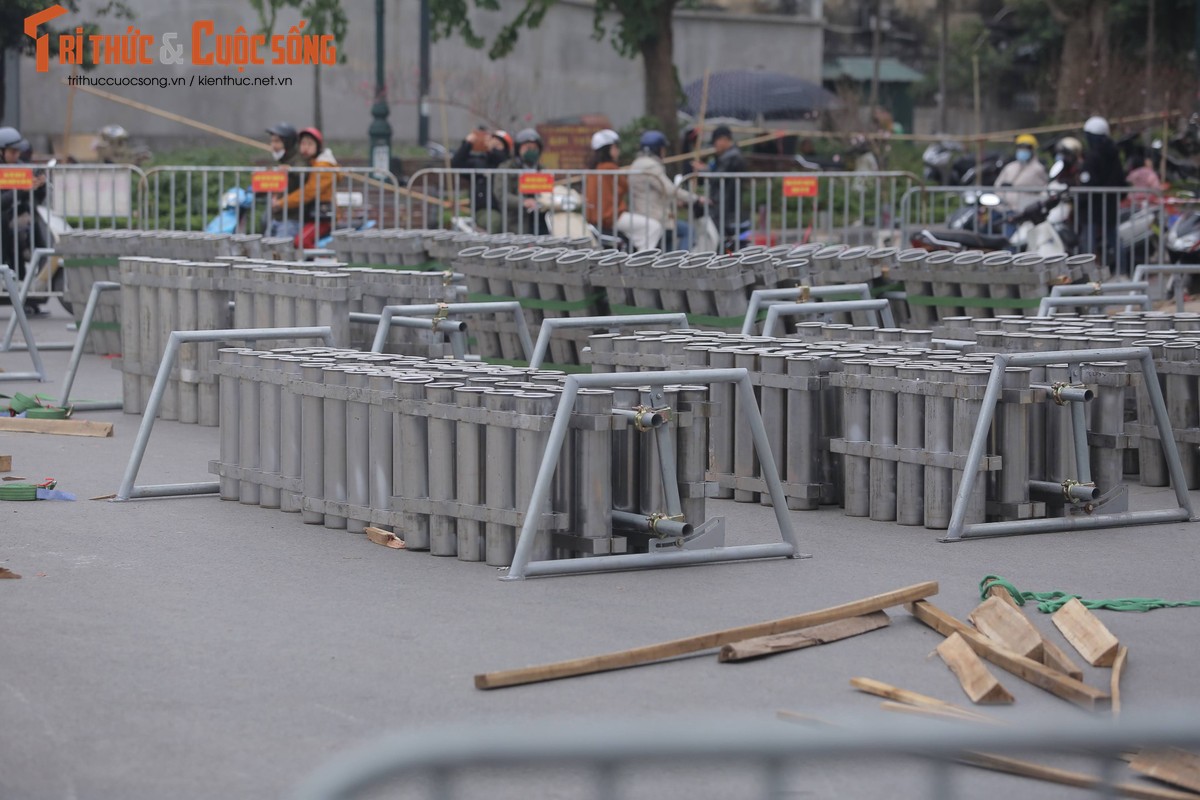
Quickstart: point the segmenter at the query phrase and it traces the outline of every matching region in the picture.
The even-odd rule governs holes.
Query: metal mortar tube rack
[[[489,466],[486,448],[484,426],[459,419],[455,424],[455,495],[458,502],[468,506],[482,506],[484,502],[484,477]],[[486,543],[482,521],[461,517],[456,520],[456,553],[459,560],[476,562],[486,560]],[[454,403],[461,409],[481,408],[482,395],[488,391],[485,387],[466,385],[454,389]]]
[[[324,527],[336,530],[346,530],[348,521],[346,517],[334,509],[338,506],[344,506],[347,502],[347,474],[346,467],[347,445],[347,405],[344,388],[347,384],[346,368],[342,363],[333,362],[324,368],[322,381],[327,393],[322,400],[322,429],[324,460],[322,494],[324,510]]]
[[[434,502],[448,503],[455,500],[456,442],[456,424],[454,420],[431,415],[427,422],[427,454],[429,499]],[[452,557],[457,555],[457,539],[456,520],[444,507],[433,509],[430,520],[430,540],[429,547],[431,555]],[[462,384],[455,381],[439,379],[436,383],[426,384],[426,399],[431,408],[441,405],[449,406],[455,403],[455,389]]]
[[[832,296],[842,298],[848,295],[858,295],[857,300],[872,300],[870,286],[865,283],[854,283],[823,286],[813,286],[803,285],[790,288],[758,289],[752,291],[747,312],[741,330],[742,335],[754,335],[758,315],[763,307],[782,302],[807,303],[810,298],[823,298]]]
[[[283,479],[300,482],[303,474],[302,453],[302,443],[306,434],[302,419],[302,404],[304,399],[297,389],[296,382],[302,379],[304,358],[296,355],[284,356],[281,362],[281,370],[285,373],[286,381],[280,396],[280,472]],[[289,513],[300,513],[300,493],[284,489],[280,496],[280,510]]]
[[[820,433],[822,424],[819,383],[819,359],[808,354],[795,354],[787,356],[787,376],[791,386],[786,392],[786,482],[793,487],[804,487],[805,496],[797,496],[794,489],[788,494],[787,502],[789,510],[815,510],[819,502],[819,493],[813,490],[820,483],[819,453]]]
[[[1147,348],[1129,347],[1000,355],[996,356],[971,445],[962,482],[959,487],[949,528],[941,541],[952,541],[998,535],[1011,535],[1131,526],[1156,523],[1188,521],[1194,518],[1178,449],[1174,439],[1165,401],[1159,386],[1151,354]],[[1148,391],[1149,401],[1161,442],[1178,504],[1177,508],[1041,519],[1031,519],[966,525],[967,503],[978,477],[977,469],[982,460],[999,395],[1002,389],[1004,372],[1008,366],[1033,366],[1063,363],[1074,364],[1116,360],[1138,363]]]
[[[747,416],[740,407],[744,399],[735,393],[734,397],[735,407],[734,411],[733,472],[735,479],[745,477],[753,478],[759,474],[754,443]],[[757,375],[760,371],[760,350],[752,347],[741,347],[735,349],[735,364],[737,368],[746,370],[749,375]],[[759,494],[751,489],[738,488],[735,484],[733,496],[735,502],[759,503]],[[759,396],[760,388],[753,391],[756,409],[760,408]]]
[[[868,517],[870,512],[870,458],[845,452],[842,456],[842,480],[844,496],[844,514],[854,517]],[[842,390],[843,427],[842,438],[848,444],[869,442],[871,406],[870,402],[872,391],[859,386],[847,385]],[[846,361],[844,373],[849,381],[856,376],[865,376],[870,374],[870,362],[866,359]]]
[[[971,424],[979,415],[981,400],[971,398],[971,391],[986,384],[989,372],[985,369],[964,368],[954,372],[954,382],[960,391],[953,401],[954,422],[952,440],[952,450],[956,458],[970,446],[972,430]],[[965,518],[969,524],[985,522],[986,517],[986,480],[977,480],[974,484],[972,492],[966,496],[966,505]],[[955,488],[962,485],[964,470],[953,470],[952,477]]]
[[[1165,379],[1165,392],[1168,414],[1173,431],[1182,431],[1193,430],[1200,427],[1198,416],[1198,396],[1195,375],[1181,374],[1167,372]],[[1174,363],[1183,363],[1194,362],[1196,354],[1196,345],[1191,342],[1167,342],[1163,348],[1166,361]],[[1200,488],[1200,478],[1194,445],[1187,445],[1181,458],[1184,478],[1188,489]]]
[[[572,375],[567,377],[545,444],[532,452],[541,452],[541,462],[526,503],[520,504],[526,511],[508,579],[520,579],[532,576],[693,564],[767,557],[800,557],[779,476],[775,469],[769,441],[755,402],[749,374],[743,369],[728,370],[685,370],[632,374]],[[662,387],[681,384],[710,385],[715,383],[733,383],[739,396],[739,412],[750,418],[750,429],[762,464],[763,479],[771,496],[782,541],[778,543],[606,556],[602,558],[549,561],[534,559],[535,553],[545,554],[538,541],[539,517],[547,505],[555,471],[579,391],[586,388]],[[674,461],[674,453],[661,452],[662,459]],[[522,449],[518,446],[518,471],[522,468]],[[524,500],[523,493],[518,492],[518,503]]]
[[[512,565],[522,558],[526,561],[544,562],[550,560],[553,554],[553,542],[550,532],[542,529],[541,514],[551,499],[557,466],[569,423],[569,410],[558,439],[552,439],[552,430],[540,430],[535,426],[517,428],[515,445],[516,467],[515,501],[517,509],[525,509],[525,518],[515,545]],[[528,418],[546,420],[554,414],[555,395],[549,392],[523,391],[517,398],[517,413]],[[543,476],[543,470],[552,453],[553,461],[548,473]]]
[[[1099,307],[1128,306],[1137,305],[1147,311],[1153,310],[1150,298],[1144,294],[1138,295],[1131,294],[1127,295],[1088,296],[1084,297],[1073,296],[1063,297],[1044,297],[1040,302],[1037,316],[1053,316],[1057,308],[1082,308]]]
[[[315,360],[301,363],[301,374],[305,385],[301,399],[302,441],[302,493],[298,499],[304,524],[322,525],[326,516],[323,510],[318,511],[311,506],[310,501],[321,501],[324,497],[324,472],[325,468],[323,399],[317,388],[324,385],[325,370],[332,362],[328,360]]]
[[[543,321],[529,359],[530,369],[537,369],[541,367],[554,332],[563,329],[586,328],[605,329],[612,331],[622,328],[639,326],[670,325],[679,328],[688,328],[687,314],[679,313],[603,316],[548,318]]]
[[[843,312],[872,311],[876,313],[875,327],[895,328],[895,322],[887,299],[873,300],[836,301],[813,303],[780,303],[769,306],[763,328],[763,336],[773,336],[781,316],[815,316]]]
[[[870,519],[880,521],[892,521],[896,519],[897,509],[897,461],[889,458],[872,458],[869,465]],[[873,444],[894,448],[897,444],[898,393],[890,390],[875,387],[871,392],[870,401],[869,439]],[[870,375],[874,378],[897,378],[897,367],[903,360],[891,359],[879,359],[870,364]]]
[[[1176,276],[1200,274],[1200,264],[1140,264],[1135,267],[1131,281],[1140,282],[1153,275],[1169,275]],[[1174,290],[1177,312],[1183,312],[1185,308],[1186,292],[1185,281],[1176,279],[1174,283]],[[1127,307],[1127,311],[1132,309]]]
[[[371,379],[369,367],[364,366],[352,370],[346,374],[349,396],[346,407],[346,496],[348,505],[347,530],[351,533],[363,533],[372,522],[370,518],[371,496],[371,471],[370,458],[371,452],[370,419],[371,405],[369,393]]]
[[[219,392],[222,422],[220,433],[220,462],[227,466],[240,467],[240,425],[239,402],[239,379],[231,375],[222,374],[219,378]],[[222,476],[219,481],[219,495],[222,500],[235,501],[239,500],[239,481],[233,478]],[[241,353],[250,351],[246,348],[222,348],[219,352],[219,359],[224,364],[239,364]]]
[[[465,334],[467,330],[467,322],[459,320],[430,319],[414,317],[392,316],[388,322],[389,330],[393,327],[435,331],[445,335],[451,346],[453,357],[465,361],[468,357]],[[359,312],[351,312],[349,316],[351,322],[379,324],[383,318],[382,314]],[[383,349],[377,350],[372,349],[371,352],[383,353]]]
[[[934,529],[945,529],[950,523],[954,495],[951,469],[932,465],[925,466],[924,483],[924,527]],[[953,399],[943,394],[931,394],[925,398],[925,450],[934,454],[948,454],[952,452],[953,427]],[[926,369],[926,382],[933,384],[943,384],[952,383],[954,379],[954,367],[939,365]]]
[[[484,471],[484,501],[490,509],[505,510],[515,508],[515,450],[516,428],[500,424],[486,425],[484,448],[490,467]],[[498,567],[510,565],[515,548],[516,527],[490,520],[484,523],[484,543],[485,561],[488,565]],[[482,399],[484,408],[493,414],[511,417],[515,415],[518,391],[495,389],[487,392]]]
[[[707,406],[708,386],[684,385],[679,388],[679,410],[690,417],[688,425],[678,427],[677,453],[678,479],[681,490],[680,504],[684,520],[694,527],[700,526],[706,520],[705,471],[707,460]]]
[[[394,450],[398,424],[383,402],[394,396],[394,372],[387,367],[368,371],[368,386],[373,398],[368,410],[368,504],[371,510],[372,524],[394,527],[390,521],[391,500],[394,482]]]
[[[919,526],[924,524],[924,466],[900,460],[896,466],[896,522],[901,525]],[[925,445],[925,397],[915,392],[899,392],[896,401],[896,439],[898,447],[912,451],[923,450]],[[919,384],[925,378],[925,367],[913,364],[905,364],[897,366],[897,379]]]
[[[427,416],[402,410],[397,413],[395,428],[399,435],[394,438],[393,459],[393,483],[396,491],[392,509],[399,513],[399,523],[407,549],[428,550],[430,545],[430,514],[411,510],[405,502],[411,500],[423,500],[429,497],[428,444]],[[435,377],[428,375],[399,376],[394,382],[396,399],[401,403],[426,401],[426,386],[435,382]]]
[[[20,328],[26,343],[34,372],[0,372],[0,381],[26,380],[47,381],[46,372],[30,325],[26,316],[15,276],[11,268],[0,263],[0,280],[11,301],[12,319]]]
[[[612,538],[614,516],[612,427],[614,391],[605,389],[588,389],[579,391],[575,414],[584,424],[572,432],[574,440],[574,454],[577,464],[569,508],[571,528],[588,546],[568,540],[572,545],[565,548],[570,556],[581,551],[584,555],[605,554],[622,550],[624,542]]]
[[[470,313],[509,313],[513,315],[518,338],[525,358],[528,359],[532,356],[533,344],[521,305],[516,301],[501,301],[503,302],[422,304],[385,306],[381,313],[381,317],[372,347],[372,352],[382,352],[393,317],[431,314],[440,320],[451,314]]]
[[[710,449],[709,468],[717,476],[734,476],[734,435],[737,411],[736,404],[737,395],[734,385],[727,383],[716,383],[711,386],[710,396],[717,410],[710,424]],[[734,348],[716,346],[708,351],[708,366],[713,369],[724,370],[735,368],[736,360]],[[719,499],[730,499],[735,495],[732,486],[717,485],[715,497]]]
[[[138,292],[137,288],[129,285],[129,278],[137,270],[137,262],[122,256],[119,260],[119,276],[121,280],[117,283],[121,299],[120,324],[120,341],[122,356],[122,401],[124,411],[128,413],[141,413],[144,397],[140,377],[130,369],[130,365],[141,365],[141,338],[140,334],[141,316],[137,302]]]
[[[640,495],[639,488],[642,482],[640,446],[641,430],[653,424],[661,424],[661,415],[651,412],[633,410],[641,404],[640,393],[635,389],[619,389],[614,389],[613,406],[613,416],[627,421],[626,425],[615,426],[611,434],[611,466],[612,506],[615,510],[634,513],[640,510]],[[635,420],[636,424],[627,424]]]
[[[780,349],[772,352],[764,350],[759,356],[760,411],[770,441],[777,443],[773,451],[777,473],[782,476],[786,474],[787,434],[789,423],[787,412],[787,399],[788,391],[785,387],[788,364],[788,351]],[[759,499],[762,505],[769,506],[771,502],[770,493],[762,492]]]
[[[279,475],[281,471],[282,407],[282,379],[284,375],[286,356],[270,353],[262,353],[259,358],[258,368],[264,371],[264,379],[259,386],[259,398],[260,404],[258,426],[260,468],[265,476]],[[263,481],[260,491],[260,504],[263,508],[278,509],[281,504],[281,490]]]
[[[1035,446],[1041,446],[1040,440],[1034,440],[1030,435],[1029,417],[1030,405],[1013,398],[1000,406],[997,416],[994,451],[1002,456],[1002,469],[989,474],[989,481],[992,485],[989,494],[1001,506],[1003,515],[1016,517],[1016,508],[1030,502],[1029,461],[1027,451],[1031,443]],[[1031,369],[1027,367],[1010,367],[1005,370],[1003,387],[1006,393],[1026,394],[1030,388]]]

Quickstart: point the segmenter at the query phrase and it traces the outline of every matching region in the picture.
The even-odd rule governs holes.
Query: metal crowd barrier
[[[799,243],[816,240],[881,245],[879,231],[888,231],[900,221],[899,200],[921,179],[907,172],[685,174],[678,186],[677,202],[662,211],[634,202],[629,192],[622,192],[623,184],[652,179],[632,170],[541,170],[534,179],[529,171],[506,169],[484,170],[438,168],[418,171],[409,180],[411,216],[429,220],[447,205],[455,228],[491,233],[536,234],[590,238],[594,246],[613,246],[625,237],[624,249],[682,249],[711,252],[738,251],[751,244]],[[687,196],[707,198],[707,205],[697,207]],[[746,222],[750,231],[744,238],[734,230]],[[620,225],[622,206],[633,218]],[[538,209],[527,213],[526,201]]]
[[[604,799],[650,796],[668,798],[726,796],[772,800],[812,791],[812,774],[819,771],[832,792],[846,794],[837,776],[866,775],[880,796],[919,797],[935,800],[977,795],[985,790],[969,785],[961,765],[976,765],[1006,771],[1015,765],[1010,756],[1028,754],[1043,764],[1047,755],[1085,757],[1095,772],[1056,771],[1057,782],[1077,787],[1078,796],[1166,796],[1170,789],[1117,777],[1120,755],[1140,749],[1191,748],[1200,744],[1195,711],[1174,709],[1158,714],[1123,714],[1118,724],[1097,724],[1096,719],[1061,716],[1036,716],[1015,726],[959,725],[943,721],[878,715],[836,718],[835,723],[803,725],[755,716],[686,716],[669,719],[562,719],[448,726],[392,734],[333,757],[302,782],[290,796],[294,800],[347,800],[390,792],[389,796],[510,798],[555,795]],[[900,767],[915,762],[924,768],[917,776]],[[829,775],[832,764],[845,771]]]
[[[299,225],[315,221],[321,223],[319,239],[337,229],[354,229],[366,226],[400,227],[406,205],[402,191],[393,175],[368,167],[288,167],[286,171],[247,166],[161,166],[145,171],[139,185],[144,221],[142,227],[152,230],[204,231],[229,208],[229,223],[217,232],[277,235],[276,223]],[[295,192],[302,199],[312,192],[309,211],[297,207],[272,208],[272,202]],[[225,197],[239,190],[245,194],[240,204],[237,197]]]

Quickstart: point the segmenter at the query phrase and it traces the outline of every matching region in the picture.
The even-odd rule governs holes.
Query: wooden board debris
[[[734,662],[806,648],[852,637],[888,626],[890,621],[888,615],[882,611],[786,633],[734,642],[723,646],[717,659],[722,662]]]
[[[989,671],[980,658],[960,634],[954,633],[937,647],[938,654],[958,679],[962,688],[974,704],[1010,704],[1014,702],[1014,698]]]
[[[21,575],[10,570],[6,568],[0,567],[0,579],[20,579]]]
[[[994,597],[989,597],[969,614],[969,619],[980,632],[1000,645],[1027,658],[1040,661],[1043,653],[1042,638],[1041,634],[1017,607]]]
[[[946,637],[959,632],[975,652],[983,658],[1030,683],[1088,710],[1098,710],[1107,707],[1110,698],[1106,693],[996,644],[972,628],[936,606],[925,601],[918,601],[907,605],[910,612],[919,620]]]
[[[365,532],[367,537],[370,541],[383,546],[394,549],[405,549],[405,542],[397,537],[394,533],[375,527],[366,527]]]
[[[558,679],[641,665],[692,653],[719,648],[726,644],[752,638],[783,633],[860,615],[915,601],[938,593],[937,582],[925,582],[839,605],[791,616],[606,654],[529,667],[475,675],[475,686],[479,689],[492,689]]]
[[[1089,664],[1100,667],[1113,666],[1119,646],[1118,640],[1104,625],[1101,621],[1076,598],[1073,598],[1052,615],[1052,621],[1063,635]]]
[[[1120,687],[1120,682],[1127,662],[1128,652],[1128,647],[1121,646],[1114,661],[1110,681],[1110,694],[1112,698],[1112,712],[1114,717],[1119,716],[1121,710]]]
[[[897,687],[874,679],[859,677],[850,679],[851,686],[860,691],[893,701],[913,706],[935,709],[969,719],[986,719],[985,715],[970,709],[933,697]]]
[[[1052,640],[1041,634],[1043,652],[1041,659],[1043,664],[1064,673],[1077,680],[1083,681],[1083,670],[1076,664],[1065,651]],[[1008,590],[998,585],[991,585],[987,591],[988,596],[997,598],[1015,608],[1020,608],[1015,599]]]
[[[29,419],[13,417],[7,418],[0,417],[0,432],[17,432],[107,438],[113,436],[113,423],[105,423],[88,420],[69,420]]]
[[[1134,771],[1165,783],[1195,792],[1200,793],[1200,755],[1177,748],[1167,748],[1162,750],[1144,750],[1139,752],[1130,763],[1130,768]]]
[[[12,455],[0,455],[0,472],[8,472],[12,470]]]
[[[982,768],[1063,785],[1092,789],[1100,789],[1105,785],[1103,780],[1092,775],[1047,766],[996,754],[972,752],[964,755],[961,762]],[[1118,796],[1143,800],[1194,800],[1195,796],[1189,793],[1154,786],[1131,783],[1120,783],[1113,786]]]

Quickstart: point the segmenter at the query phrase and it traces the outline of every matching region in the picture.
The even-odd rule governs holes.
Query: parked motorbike
[[[1166,249],[1171,263],[1196,264],[1200,263],[1200,211],[1192,210],[1181,214],[1168,229],[1166,240]]]
[[[990,220],[997,214],[1003,221],[1001,225],[984,230],[999,230],[999,234],[969,229],[922,229],[912,237],[911,244],[922,249],[955,251],[974,250],[1016,250],[1044,255],[1070,252],[1064,236],[1068,229],[1064,224],[1051,221],[1052,212],[1061,205],[1068,191],[1065,186],[1029,204],[1019,212],[1001,211],[1001,198],[993,193],[983,193],[978,197],[976,217],[985,216]]]
[[[222,194],[217,215],[206,224],[205,231],[209,233],[246,233],[256,222],[258,227],[265,227],[266,217],[265,212],[258,213],[256,221],[251,219],[257,197],[254,193],[238,185],[227,190]],[[346,206],[361,205],[362,197],[353,198],[356,193],[338,192],[337,206]],[[333,241],[333,229],[315,240],[315,247],[319,249],[327,248]],[[375,227],[375,220],[365,219],[355,224],[341,230],[365,230]]]
[[[992,186],[1005,162],[1002,155],[994,151],[983,154],[981,160],[977,160],[975,156],[964,152],[962,145],[952,140],[946,140],[928,145],[922,155],[924,177],[927,184],[946,186],[965,186],[976,185],[976,173],[981,170],[980,185]]]

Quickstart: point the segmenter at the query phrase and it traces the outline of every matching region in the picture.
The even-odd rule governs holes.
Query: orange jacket
[[[605,176],[589,175],[584,177],[585,185],[585,206],[587,219],[593,224],[605,231],[611,231],[618,216],[627,210],[628,178],[622,173],[615,180]],[[596,170],[618,170],[618,165],[613,162],[602,162],[596,166]]]
[[[332,168],[337,168],[337,162],[330,150],[326,149],[311,162],[312,168],[327,168],[330,172],[303,172],[301,186],[284,197],[283,205],[289,209],[302,209],[302,216],[307,219],[319,211],[323,216],[333,212],[333,202],[336,173]]]

